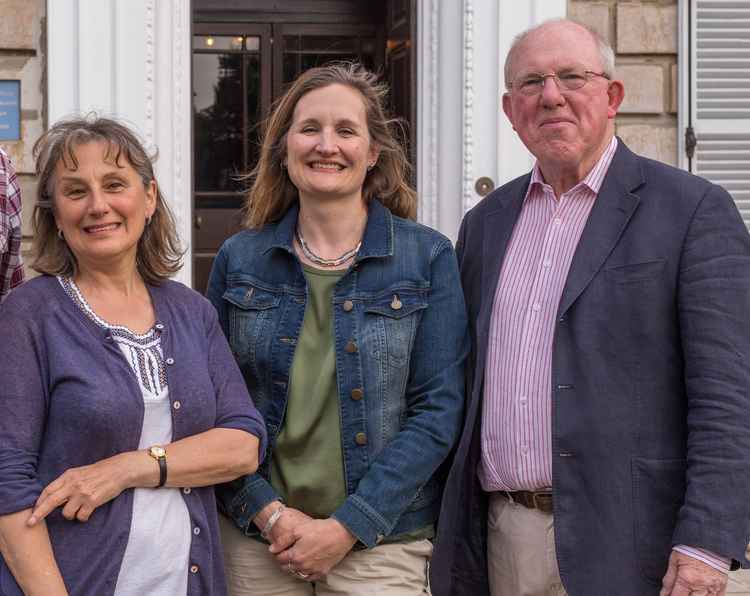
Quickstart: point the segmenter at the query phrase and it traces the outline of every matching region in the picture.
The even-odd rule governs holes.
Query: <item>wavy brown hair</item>
[[[370,140],[380,151],[376,165],[367,173],[362,191],[365,202],[376,198],[395,215],[415,220],[417,208],[416,193],[408,181],[411,167],[394,130],[400,125],[400,120],[387,117],[384,105],[388,92],[386,84],[378,81],[376,76],[357,63],[334,63],[310,69],[301,74],[278,101],[265,123],[259,161],[247,178],[252,182],[246,198],[244,223],[247,227],[257,228],[280,220],[292,204],[298,200],[298,192],[282,165],[286,155],[286,140],[296,105],[303,96],[311,91],[335,84],[345,85],[359,92],[363,100]]]
[[[33,260],[31,267],[41,273],[52,275],[74,276],[78,271],[77,259],[64,240],[58,236],[55,218],[55,171],[58,163],[62,162],[67,169],[76,170],[78,166],[75,150],[79,146],[93,142],[106,143],[105,160],[123,168],[123,161],[129,163],[139,175],[145,187],[155,180],[152,160],[137,137],[127,126],[114,120],[91,115],[86,117],[69,119],[54,124],[36,143],[33,150],[36,161],[36,173],[38,181],[36,201],[32,217],[33,231]],[[146,283],[156,285],[176,273],[181,267],[183,254],[178,239],[174,218],[157,184],[156,208],[138,243],[136,255],[136,265],[138,271]]]

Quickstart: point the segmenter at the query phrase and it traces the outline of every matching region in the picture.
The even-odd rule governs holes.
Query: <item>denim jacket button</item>
[[[343,304],[343,309],[345,312],[349,312],[353,310],[353,302],[350,300],[345,300]]]
[[[393,299],[390,305],[391,309],[395,310],[399,310],[401,309],[403,305],[399,298],[397,294],[393,294]]]
[[[357,445],[362,446],[366,445],[367,443],[367,437],[365,433],[364,432],[360,432],[355,435],[355,441]]]
[[[362,399],[364,394],[362,388],[354,388],[351,392],[351,397],[353,400],[358,401]]]
[[[346,345],[344,350],[348,353],[353,353],[357,352],[357,346],[355,342],[350,340]]]

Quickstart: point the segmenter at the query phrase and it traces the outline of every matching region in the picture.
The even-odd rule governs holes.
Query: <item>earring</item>
[[[64,241],[64,236],[62,231],[59,227],[57,230],[57,234],[59,238],[59,239]]]
[[[288,165],[287,161],[286,159],[282,161],[281,165],[282,169],[287,169]]]
[[[369,171],[371,171],[375,166],[376,165],[374,161],[373,163],[368,164],[367,169]]]
[[[145,222],[146,227],[148,227],[149,226],[151,222],[152,216],[147,216]]]

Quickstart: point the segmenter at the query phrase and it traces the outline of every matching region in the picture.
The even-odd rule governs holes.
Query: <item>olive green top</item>
[[[294,355],[290,374],[288,399],[283,424],[276,441],[271,464],[271,483],[287,505],[300,510],[315,518],[326,518],[342,504],[347,496],[343,463],[340,416],[335,363],[332,300],[334,286],[344,274],[344,270],[327,271],[303,266],[308,288],[308,298],[301,330]]]

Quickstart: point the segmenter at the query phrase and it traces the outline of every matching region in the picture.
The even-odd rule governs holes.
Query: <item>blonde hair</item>
[[[265,124],[259,162],[246,179],[253,181],[246,197],[244,225],[254,229],[280,220],[292,204],[298,200],[298,192],[282,165],[286,156],[286,137],[292,122],[295,108],[300,99],[308,92],[335,84],[345,85],[359,92],[363,100],[370,139],[380,151],[377,163],[366,175],[362,190],[365,201],[377,199],[395,215],[415,220],[417,203],[416,193],[408,181],[411,168],[404,151],[393,130],[400,121],[386,117],[384,105],[388,87],[377,81],[377,76],[355,63],[335,63],[310,69],[301,74],[278,101]]]
[[[38,182],[36,201],[32,217],[33,231],[33,260],[31,267],[41,273],[52,275],[74,276],[78,270],[77,260],[65,241],[59,236],[55,219],[55,170],[61,159],[66,168],[74,170],[79,166],[74,152],[76,147],[93,142],[106,142],[105,159],[120,167],[123,157],[140,176],[145,188],[155,179],[152,161],[135,134],[124,125],[114,120],[91,115],[57,122],[35,143],[34,150]],[[183,253],[180,247],[173,216],[157,184],[156,208],[138,243],[136,257],[137,269],[145,282],[155,285],[173,275],[180,269]]]

